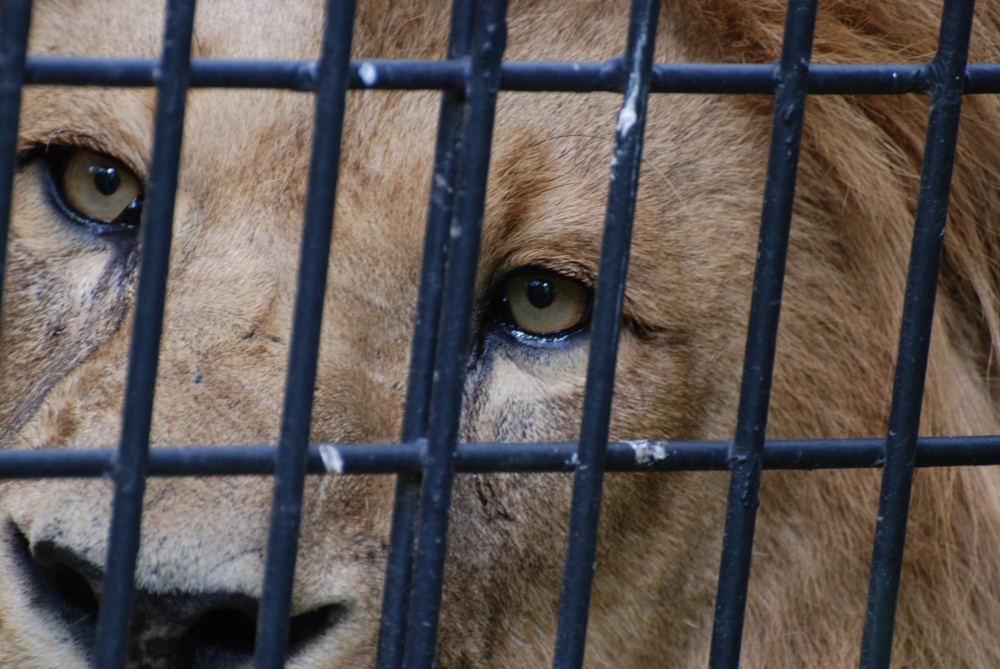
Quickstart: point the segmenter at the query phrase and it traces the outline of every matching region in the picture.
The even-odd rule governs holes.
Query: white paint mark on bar
[[[623,136],[630,132],[637,121],[637,113],[638,91],[634,88],[629,95],[625,103],[621,109],[617,120],[616,129],[619,134]]]
[[[334,446],[327,444],[323,444],[318,447],[327,474],[344,474],[344,461],[338,449]]]
[[[372,87],[376,85],[378,81],[378,71],[375,65],[370,62],[364,62],[360,65],[358,74],[363,84],[367,87]]]
[[[635,460],[637,464],[647,464],[664,460],[668,457],[668,453],[662,443],[652,442],[645,440],[625,441],[633,449],[635,456]]]
[[[616,130],[619,136],[623,137],[630,133],[636,125],[638,118],[638,109],[640,90],[639,80],[640,76],[639,70],[640,66],[639,59],[636,58],[633,66],[635,69],[629,74],[628,93],[617,119]],[[646,34],[641,33],[635,48],[637,53],[642,51],[646,41]]]

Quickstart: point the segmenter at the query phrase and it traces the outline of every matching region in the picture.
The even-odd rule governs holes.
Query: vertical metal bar
[[[460,419],[469,345],[468,338],[478,263],[500,68],[506,43],[506,0],[491,0],[478,3],[466,96],[459,163],[462,167],[459,178],[454,217],[451,222],[439,335],[435,361],[435,385],[429,417],[429,437],[425,452],[411,597],[403,664],[410,669],[428,669],[433,665],[441,602],[441,595],[454,469],[454,451]]]
[[[710,657],[710,668],[738,667],[739,661],[761,475],[761,461],[767,421],[789,234],[790,230],[816,13],[816,0],[788,0],[782,55],[777,74],[773,123],[746,347],[736,431],[730,459],[731,474]]]
[[[859,666],[863,669],[889,668],[906,529],[938,277],[940,267],[959,124],[974,6],[973,0],[946,0],[943,10],[938,52],[929,67],[932,101],[928,123],[919,195],[903,311],[874,544],[869,590]]]
[[[570,525],[561,594],[554,664],[555,669],[575,669],[583,666],[588,617],[594,570],[615,370],[631,237],[639,178],[660,0],[635,0],[632,5],[625,64],[628,77],[616,126],[616,142],[612,164],[600,263],[595,294],[589,349],[588,370],[572,499]]]
[[[286,383],[283,421],[276,466],[276,478],[261,604],[257,625],[255,665],[258,669],[272,669],[283,666],[287,648],[288,629],[299,533],[321,328],[332,236],[334,206],[339,167],[355,9],[355,0],[329,0],[320,62],[311,160],[296,301]]]
[[[158,82],[158,98],[151,169],[147,191],[141,250],[142,257],[130,354],[121,438],[114,475],[115,487],[108,552],[98,621],[96,666],[109,669],[124,665],[141,523],[142,506],[148,459],[148,448],[163,318],[186,100],[195,5],[194,0],[173,0],[167,4],[162,60],[162,77]]]
[[[461,137],[464,96],[460,91],[444,91],[440,105],[438,133],[418,298],[402,436],[404,443],[426,438],[428,417],[433,393],[433,378],[450,226],[454,213],[458,147]],[[415,535],[422,476],[404,473],[397,478],[391,536],[383,598],[377,665],[378,669],[401,669],[406,640],[406,620],[410,597]],[[452,60],[469,55],[473,27],[474,5],[473,0],[454,0],[447,58]]]
[[[16,160],[19,119],[32,5],[31,0],[6,0],[0,3],[3,12],[0,18],[0,246],[0,298],[3,293],[7,255],[6,251],[12,205],[14,176],[17,166]]]

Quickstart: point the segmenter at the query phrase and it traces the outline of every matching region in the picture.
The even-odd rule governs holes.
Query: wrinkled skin
[[[278,438],[313,115],[312,96],[291,92],[195,90],[189,96],[152,439],[155,445],[274,444]],[[620,346],[612,438],[728,439],[733,430],[769,124],[770,99],[660,95],[651,104]],[[883,435],[927,103],[919,98],[828,98],[809,104],[769,431],[775,437]],[[3,320],[0,423],[5,448],[72,448],[116,445],[141,248],[135,233],[98,236],[54,205],[46,175],[46,147],[85,148],[120,159],[142,180],[148,175],[155,95],[151,90],[34,88],[25,91]],[[498,292],[520,267],[542,268],[589,283],[596,272],[618,95],[502,94],[499,102],[461,440],[568,441],[577,438],[588,344],[586,331],[554,344],[513,338],[497,320]],[[399,440],[438,107],[437,93],[350,93],[312,430],[313,442],[378,442]],[[719,474],[610,475],[606,488],[587,650],[588,667],[702,666],[706,664],[727,477]],[[856,664],[876,504],[877,474],[850,471],[765,475],[744,644],[745,666],[844,667]],[[521,668],[551,664],[571,479],[563,475],[462,475],[456,481],[437,666]],[[224,648],[210,631],[221,610],[252,610],[260,594],[272,483],[258,478],[150,479],[145,499],[129,667],[248,666],[246,640]],[[108,480],[5,481],[0,488],[0,668],[87,667],[94,625],[90,590],[100,593],[110,517]],[[900,666],[999,667],[1000,483],[992,469],[920,471],[915,489],[894,656]],[[998,103],[986,98],[967,100],[922,428],[926,435],[1000,431],[991,389],[997,334]],[[391,477],[311,477],[307,483],[292,614],[322,613],[319,627],[292,645],[289,667],[373,667],[394,481]],[[771,62],[778,54],[783,10],[778,2],[666,2],[658,38],[657,60]],[[198,10],[193,57],[307,59],[317,55],[323,18],[316,2],[204,0]],[[924,2],[871,4],[822,2],[815,59],[822,62],[923,62],[934,50],[938,6]],[[37,0],[31,39],[32,54],[156,56],[163,12],[121,0]],[[512,2],[508,59],[601,60],[622,53],[628,16],[622,2]],[[354,57],[442,58],[448,3],[360,2]],[[972,60],[996,58],[999,10],[987,7],[978,18]]]

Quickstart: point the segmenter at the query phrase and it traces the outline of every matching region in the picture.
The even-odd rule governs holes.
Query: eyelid
[[[18,166],[25,165],[35,158],[57,152],[83,149],[112,158],[127,167],[140,182],[145,190],[148,161],[142,159],[136,160],[137,156],[120,142],[112,142],[91,134],[68,131],[61,131],[53,133],[49,133],[43,138],[22,141],[18,151]]]
[[[550,273],[571,280],[577,281],[589,291],[593,291],[596,284],[596,270],[592,269],[586,265],[573,260],[543,258],[522,263],[503,263],[493,274],[493,278],[490,284],[498,290],[513,276],[523,273],[535,272]]]

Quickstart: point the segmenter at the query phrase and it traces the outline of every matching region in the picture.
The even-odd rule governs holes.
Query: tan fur
[[[190,92],[153,435],[155,445],[276,443],[279,427],[313,112],[312,97],[298,93],[199,90]],[[651,103],[618,369],[613,438],[727,439],[733,428],[769,126],[770,98],[656,96]],[[814,98],[809,101],[769,431],[772,437],[879,437],[885,425],[927,106],[923,97]],[[592,276],[596,269],[618,95],[502,94],[500,99],[474,329],[482,346],[469,374],[462,440],[574,440],[582,401],[587,343],[540,352],[491,339],[486,300],[507,271],[530,264]],[[313,431],[315,442],[387,441],[399,438],[438,104],[435,93],[350,93]],[[66,448],[117,444],[138,256],[134,246],[94,237],[60,217],[46,194],[36,159],[18,172],[3,323],[0,424],[10,448]],[[706,666],[727,477],[723,474],[611,475],[606,485],[587,667]],[[765,474],[743,653],[746,667],[847,667],[856,665],[878,488],[876,471]],[[456,479],[438,666],[520,668],[551,665],[570,483],[564,475],[478,475]],[[896,667],[1000,667],[1000,482],[992,469],[919,471],[914,493],[894,655]],[[923,434],[988,434],[1000,431],[994,392],[1000,342],[997,160],[1000,156],[1000,102],[988,96],[966,98],[923,420]],[[372,667],[394,484],[390,476],[309,479],[293,605],[296,614],[337,602],[348,607],[344,618],[291,658],[289,667]],[[259,596],[271,492],[268,479],[151,479],[147,490],[137,584],[144,593],[185,597],[213,591]],[[17,541],[58,544],[98,567],[105,562],[111,484],[102,479],[3,483],[0,495],[0,668],[84,667],[86,650],[31,587]],[[154,95],[151,91],[37,88],[25,91],[20,144],[25,152],[50,144],[88,145],[148,174]],[[665,3],[657,47],[658,61],[771,62],[779,54],[783,5],[773,0],[676,0]],[[924,62],[935,50],[938,2],[835,0],[820,3],[815,62]],[[323,23],[317,2],[204,0],[197,11],[196,58],[313,58]],[[122,0],[37,0],[31,40],[33,54],[156,55],[163,12]],[[621,53],[628,10],[622,1],[512,1],[508,59],[600,60]],[[442,58],[448,18],[445,2],[360,2],[354,57]],[[995,61],[1000,52],[1000,7],[980,2],[971,61]]]

